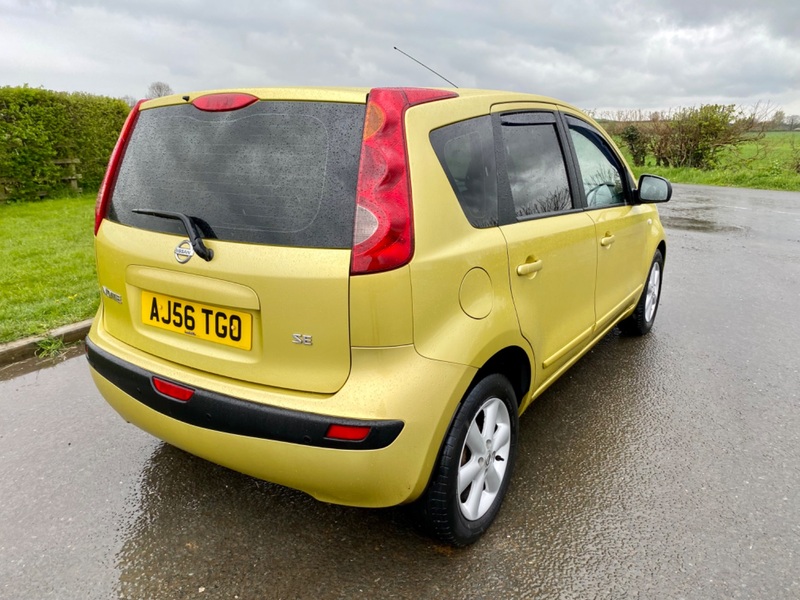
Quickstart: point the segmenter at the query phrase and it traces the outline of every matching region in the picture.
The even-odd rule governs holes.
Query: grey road
[[[52,367],[20,375],[7,371],[0,385],[0,598],[12,600],[55,598],[514,598],[800,598],[800,215],[800,194],[676,186],[675,199],[661,210],[669,236],[662,303],[654,330],[644,339],[627,339],[611,333],[521,418],[521,452],[512,486],[498,520],[482,541],[465,550],[451,550],[417,532],[408,509],[362,510],[321,504],[303,495],[239,475],[168,447],[123,422],[94,391],[83,356],[74,357]]]

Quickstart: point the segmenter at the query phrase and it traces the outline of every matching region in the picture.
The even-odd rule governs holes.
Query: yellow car
[[[632,334],[646,334],[655,319],[667,247],[655,203],[669,200],[672,188],[666,180],[645,174],[637,183],[614,144],[594,121],[567,104],[541,96],[493,91],[404,88],[277,88],[202,92],[143,101],[133,109],[123,129],[98,196],[95,227],[97,268],[102,301],[86,343],[92,375],[102,395],[123,418],[170,444],[231,469],[303,491],[323,501],[365,507],[382,507],[418,501],[434,536],[458,546],[476,541],[496,517],[514,467],[519,414],[616,324]]]

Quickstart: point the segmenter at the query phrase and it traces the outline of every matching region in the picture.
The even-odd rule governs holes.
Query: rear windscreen
[[[205,237],[229,241],[301,247],[348,248],[352,245],[359,157],[365,110],[365,105],[315,102],[261,102],[231,112],[204,112],[189,104],[145,110],[140,114],[121,165],[108,214],[111,220],[140,228],[186,236],[186,232],[179,221],[133,213],[132,209],[146,209],[184,213],[197,223]]]

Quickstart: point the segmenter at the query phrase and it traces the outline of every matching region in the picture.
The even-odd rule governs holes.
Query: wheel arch
[[[424,490],[417,500],[416,505],[430,532],[444,541],[459,546],[469,545],[482,534],[495,518],[513,469],[514,453],[508,455],[510,463],[503,480],[498,503],[490,508],[488,513],[479,516],[472,526],[458,528],[455,517],[446,515],[447,505],[450,501],[450,493],[445,485],[454,485],[453,473],[459,468],[453,466],[453,456],[461,457],[461,446],[452,442],[451,430],[463,422],[463,414],[469,415],[470,399],[475,407],[473,394],[481,388],[481,383],[489,377],[495,380],[489,385],[498,385],[498,375],[508,381],[502,387],[511,386],[517,401],[517,413],[531,387],[531,362],[528,354],[520,346],[511,345],[494,353],[475,374],[458,402],[439,447],[433,467],[430,473]],[[518,429],[518,414],[511,414],[511,446],[513,451]],[[504,394],[509,409],[513,404],[513,399]],[[465,442],[461,434],[456,433],[460,444]],[[484,394],[488,390],[484,387],[479,393]]]
[[[656,249],[660,251],[662,256],[662,260],[666,263],[666,244],[665,240],[662,239],[659,243]]]
[[[488,375],[496,372],[506,377],[511,384],[517,397],[518,408],[523,404],[523,400],[530,390],[532,382],[532,371],[530,357],[520,346],[508,346],[498,351],[488,359],[475,375],[465,393],[465,397],[475,385]]]

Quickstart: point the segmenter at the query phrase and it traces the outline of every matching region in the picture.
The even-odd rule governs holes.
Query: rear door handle
[[[525,276],[530,275],[536,273],[542,269],[543,264],[541,259],[531,262],[523,263],[516,268],[517,275],[521,276]]]
[[[601,246],[606,247],[610,246],[614,241],[615,240],[615,236],[609,232],[607,232],[605,236],[606,237],[601,238]]]

